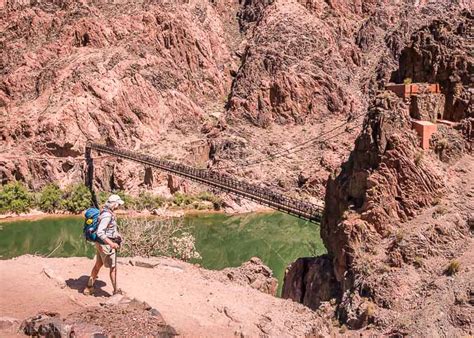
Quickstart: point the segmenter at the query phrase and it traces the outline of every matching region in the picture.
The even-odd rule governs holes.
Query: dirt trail
[[[154,308],[158,309],[168,324],[175,328],[181,336],[230,336],[243,334],[253,336],[264,334],[284,336],[293,335],[299,336],[313,332],[328,333],[328,329],[321,319],[317,319],[317,314],[302,305],[268,295],[247,286],[243,286],[226,280],[224,273],[209,271],[178,261],[163,258],[150,260],[153,265],[158,263],[153,269],[128,265],[126,259],[122,259],[118,273],[119,286],[126,292],[127,296],[148,302]],[[87,280],[87,275],[93,264],[92,260],[85,258],[43,258],[35,256],[22,256],[15,259],[0,261],[0,315],[21,319],[34,315],[41,310],[59,312],[63,316],[90,306],[98,305],[106,301],[112,290],[106,270],[102,270],[96,283],[100,288],[95,296],[86,297],[81,293]],[[53,278],[48,278],[43,271],[45,268],[53,274]],[[54,277],[67,283],[63,288]]]

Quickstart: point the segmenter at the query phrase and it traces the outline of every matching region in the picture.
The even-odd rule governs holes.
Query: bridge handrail
[[[88,143],[86,148],[93,149],[97,151],[155,167],[223,190],[228,191],[241,196],[289,213],[309,220],[313,222],[319,222],[321,218],[322,208],[309,202],[286,196],[280,193],[275,192],[269,189],[265,189],[255,184],[248,183],[227,174],[208,169],[201,169],[139,153],[95,143]]]

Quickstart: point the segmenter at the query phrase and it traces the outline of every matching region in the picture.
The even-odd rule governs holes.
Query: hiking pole
[[[114,249],[116,250],[115,255],[115,269],[114,273],[115,277],[114,280],[115,280],[114,284],[115,282],[114,289],[114,294],[118,292],[117,283],[118,285],[117,280],[117,273],[118,267],[117,263],[118,249]]]

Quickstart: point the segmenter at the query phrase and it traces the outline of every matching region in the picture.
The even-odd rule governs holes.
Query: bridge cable
[[[366,114],[365,110],[364,112],[352,117],[350,121],[349,120],[327,131],[321,133],[317,136],[313,138],[307,140],[299,144],[286,149],[281,151],[266,155],[265,158],[252,161],[248,161],[244,163],[240,164],[236,164],[223,167],[216,167],[215,169],[221,170],[226,169],[232,169],[238,167],[246,167],[251,166],[269,161],[273,161],[274,159],[284,157],[299,152],[308,148],[316,143],[321,143],[326,142],[338,136],[353,130],[357,127],[346,128],[344,131],[323,140],[318,140],[322,137],[336,130],[355,122],[357,118],[362,116]]]

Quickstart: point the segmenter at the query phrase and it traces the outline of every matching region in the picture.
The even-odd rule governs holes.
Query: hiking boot
[[[95,294],[94,293],[94,287],[90,287],[88,286],[84,289],[83,294],[87,296]]]
[[[119,289],[118,289],[114,291],[113,290],[113,295],[117,295],[117,294],[121,295],[125,295],[125,292],[123,290]]]
[[[88,282],[83,292],[85,296],[86,295],[92,295],[94,292],[94,287],[95,279],[91,277],[89,277]]]

